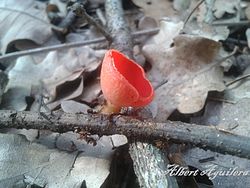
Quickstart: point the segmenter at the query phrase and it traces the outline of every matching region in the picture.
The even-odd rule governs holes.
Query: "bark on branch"
[[[123,14],[123,10],[121,0],[106,0],[105,4],[105,8],[107,23],[107,27],[110,33],[111,33],[112,41],[111,48],[113,48],[127,55],[128,57],[133,58],[133,53],[132,55],[133,49],[133,42],[131,32],[129,27],[124,18]]]
[[[38,113],[25,111],[23,112],[10,111],[6,110],[0,110],[0,128],[15,128],[38,129],[44,129],[62,133],[69,131],[73,131],[77,129],[81,129],[100,136],[105,135],[122,134],[127,136],[131,141],[136,140],[141,141],[168,140],[178,143],[182,142],[189,143],[196,146],[225,154],[230,154],[250,159],[250,143],[248,137],[236,135],[217,129],[212,126],[206,126],[176,122],[167,121],[166,123],[157,123],[149,121],[142,121],[135,119],[131,119],[131,117],[121,116],[114,116],[112,117],[99,114],[78,114],[56,113],[55,115],[45,114],[42,116]]]

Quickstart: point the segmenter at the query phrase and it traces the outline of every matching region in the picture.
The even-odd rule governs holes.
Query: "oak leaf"
[[[143,47],[143,52],[146,58],[152,65],[152,69],[148,74],[150,79],[154,82],[154,86],[164,80],[168,80],[168,82],[156,90],[156,97],[155,99],[158,104],[158,112],[156,118],[160,121],[164,121],[173,111],[177,109],[182,113],[188,114],[197,112],[203,108],[207,95],[209,91],[224,91],[223,72],[220,67],[218,61],[220,59],[219,55],[220,43],[206,38],[199,37],[188,35],[179,35],[174,38],[174,46],[170,47],[171,38],[165,38],[160,34],[154,37],[159,41],[152,44],[148,44]],[[162,37],[162,41],[158,38],[158,37]]]

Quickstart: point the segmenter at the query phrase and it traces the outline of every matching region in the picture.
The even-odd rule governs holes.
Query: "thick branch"
[[[145,140],[150,141],[159,140],[170,140],[176,143],[184,142],[186,143],[190,143],[201,148],[208,149],[225,154],[230,154],[250,159],[250,145],[249,138],[247,137],[237,135],[216,129],[212,126],[206,126],[176,122],[167,121],[166,123],[156,123],[148,121],[142,121],[123,116],[114,116],[111,121],[109,116],[93,114],[68,114],[66,113],[53,115],[47,114],[45,118],[37,113],[26,111],[22,112],[0,110],[0,128],[15,128],[38,129],[44,129],[62,133],[64,132],[77,130],[77,128],[85,130],[93,134],[103,135],[124,134],[131,140],[137,140],[141,141]]]
[[[129,57],[132,58],[133,56],[132,52],[133,46],[132,37],[130,29],[124,19],[124,14],[122,6],[121,0],[106,0],[105,5],[105,9],[107,22],[107,26],[111,34],[112,40],[111,48],[113,48],[120,51],[125,54]]]

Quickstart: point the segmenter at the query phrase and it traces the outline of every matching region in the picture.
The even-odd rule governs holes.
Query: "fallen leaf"
[[[216,0],[205,0],[205,3],[203,3],[197,8],[196,15],[192,15],[195,16],[197,18],[197,22],[199,23],[203,23],[204,22],[208,24],[211,24],[215,18],[214,15],[213,9],[214,5],[214,1]],[[193,8],[192,6],[193,10],[197,4],[192,4]]]
[[[195,28],[190,28],[190,30],[186,30],[188,29],[184,30],[188,33],[198,36],[211,39],[212,40],[218,41],[222,40],[226,40],[228,37],[230,33],[229,29],[225,26],[213,26],[205,23],[201,23],[201,24],[195,26]]]
[[[164,121],[176,108],[182,113],[194,113],[202,109],[209,91],[223,91],[225,87],[223,81],[223,72],[217,62],[219,58],[218,51],[219,53],[220,43],[214,41],[209,39],[187,35],[180,35],[174,38],[174,47],[170,48],[167,44],[164,48],[164,45],[158,44],[145,45],[143,48],[144,55],[149,60],[152,65],[152,69],[149,73],[151,79],[159,81],[159,76],[162,80],[168,80],[168,82],[156,90],[156,95],[155,99],[158,103],[158,111],[157,120]]]
[[[2,97],[2,101],[1,106],[0,104],[1,109],[8,110],[12,110],[23,111],[26,109],[27,105],[25,98],[27,96],[29,96],[30,92],[31,91],[26,88],[20,87],[13,87],[15,88],[10,88],[6,91]]]
[[[62,86],[66,82],[75,80],[81,76],[82,75],[93,71],[97,69],[101,62],[103,56],[105,52],[105,50],[96,50],[96,51],[88,47],[82,47],[78,48],[73,48],[67,51],[67,53],[54,53],[54,55],[49,57],[51,58],[45,60],[51,62],[56,62],[60,63],[60,67],[59,65],[55,70],[54,73],[50,78],[44,79],[43,80],[44,85],[51,98],[49,99],[52,101],[56,99],[56,98],[59,99],[63,98],[56,95],[60,94],[57,91],[58,87]],[[61,90],[62,94],[66,92]],[[81,91],[78,96],[83,92]],[[70,92],[74,92],[73,90]]]
[[[47,19],[45,8],[45,4],[38,1],[28,0],[24,1],[12,0],[1,0],[0,3],[0,37],[1,41],[0,45],[0,52],[3,54],[9,49],[11,45],[14,45],[15,41],[25,40],[29,40],[34,42],[38,44],[42,44],[47,41],[52,34],[51,28]]]
[[[144,16],[141,18],[140,19],[138,23],[138,29],[140,30],[149,29],[157,27],[158,23],[155,19],[151,17]]]
[[[214,5],[213,0],[206,0],[206,3],[202,3],[199,7],[196,12],[196,15],[194,12],[193,19],[190,18],[188,23],[185,25],[184,32],[190,34],[211,39],[216,41],[225,40],[227,39],[230,33],[229,29],[225,26],[220,26],[212,25],[212,24],[215,19],[214,13],[213,10]]]
[[[178,11],[184,11],[188,9],[191,3],[191,0],[174,0],[173,5],[174,9]]]
[[[151,0],[132,0],[134,4],[142,8],[145,15],[146,16],[151,17],[158,21],[162,18],[168,16],[168,17],[172,16],[176,14],[176,10],[175,12],[172,6],[172,2],[171,2],[167,0],[159,0],[155,1]]]
[[[81,71],[74,74],[73,74],[67,78],[68,80],[63,83],[55,88],[56,97],[53,101],[48,101],[47,107],[48,106],[50,110],[54,110],[57,107],[64,101],[65,101],[79,97],[82,93],[83,92],[84,84],[83,85],[84,80],[82,76],[81,77],[82,72]]]
[[[84,113],[86,114],[88,109],[90,108],[90,107],[84,104],[71,100],[66,100],[61,102],[61,107],[64,112],[69,113]]]
[[[214,7],[214,14],[216,18],[221,18],[223,17],[225,13],[234,14],[236,14],[236,10],[237,12],[239,5],[240,7],[240,0],[215,0]]]
[[[184,24],[185,23],[181,22],[176,23],[172,21],[172,20],[168,18],[165,18],[160,21],[160,30],[157,35],[154,36],[148,39],[147,44],[157,44],[159,49],[162,48],[170,47],[170,46],[173,42],[174,37],[176,37],[180,32],[183,28]]]
[[[57,62],[50,61],[46,61],[43,63],[37,64],[36,65],[34,60],[35,59],[30,56],[25,56],[17,59],[16,63],[12,69],[8,72],[9,81],[6,87],[6,92],[3,97],[3,101],[2,108],[5,109],[21,111],[26,109],[26,105],[27,106],[25,97],[30,96],[32,86],[39,85],[41,79],[52,76],[54,69],[58,66]]]
[[[21,184],[21,187],[31,186],[50,187],[81,187],[82,182],[85,180],[88,187],[98,188],[103,184],[109,173],[110,162],[106,159],[95,157],[86,156],[85,153],[60,151],[57,149],[48,149],[48,147],[43,145],[27,141],[24,136],[8,134],[0,134],[0,140],[1,144],[0,151],[0,168],[2,169],[9,170],[7,174],[5,170],[0,172],[0,187],[15,187]]]
[[[26,103],[25,97],[30,96],[32,86],[40,85],[40,81],[43,80],[45,87],[53,100],[56,99],[58,104],[50,104],[55,107],[59,105],[62,99],[67,100],[80,96],[83,92],[83,86],[84,78],[81,76],[84,74],[89,73],[97,69],[101,62],[102,57],[104,54],[105,50],[94,50],[88,47],[82,47],[58,52],[57,51],[51,52],[37,65],[33,57],[29,56],[25,56],[17,59],[17,62],[14,67],[10,70],[8,74],[9,78],[9,82],[6,88],[6,93],[4,96],[5,101],[3,101],[2,108],[7,109],[14,109],[19,111],[26,109],[27,104]],[[56,95],[59,93],[61,95]]]

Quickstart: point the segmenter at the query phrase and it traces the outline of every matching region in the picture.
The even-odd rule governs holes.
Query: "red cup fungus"
[[[107,101],[108,105],[111,109],[107,110],[110,112],[119,112],[122,107],[141,107],[145,106],[150,103],[153,99],[154,94],[154,90],[149,80],[145,77],[145,73],[142,67],[118,51],[112,49],[107,51],[103,60],[102,64],[100,81],[101,83],[101,88],[103,92],[104,96]]]

